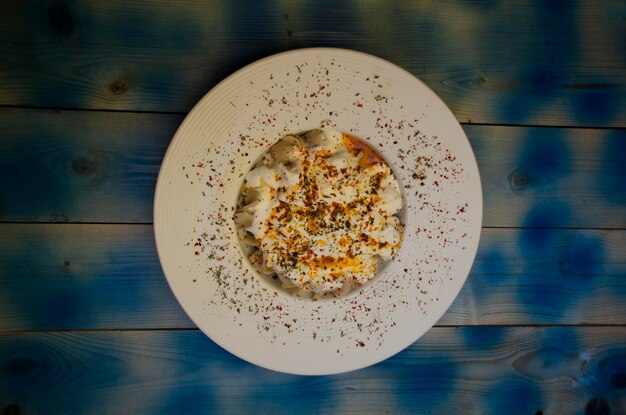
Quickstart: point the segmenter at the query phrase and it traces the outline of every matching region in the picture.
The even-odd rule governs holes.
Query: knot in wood
[[[112,94],[117,95],[121,95],[127,92],[129,88],[129,84],[127,80],[123,79],[118,79],[114,81],[109,85],[109,90]]]
[[[532,180],[531,176],[528,173],[519,171],[516,170],[509,174],[508,179],[510,185],[512,189],[517,190],[522,190],[528,187]]]
[[[77,175],[86,176],[90,175],[94,173],[96,169],[95,163],[91,160],[84,158],[79,158],[72,161],[72,168]]]

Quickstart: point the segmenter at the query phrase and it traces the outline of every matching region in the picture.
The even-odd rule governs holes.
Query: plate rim
[[[178,303],[188,317],[204,335],[227,352],[249,363],[277,372],[301,375],[325,375],[342,373],[367,367],[384,361],[410,346],[435,326],[441,318],[449,309],[466,283],[475,260],[481,240],[484,210],[484,200],[481,177],[475,153],[465,131],[459,121],[439,95],[415,75],[398,65],[375,55],[355,50],[331,47],[309,47],[289,50],[266,56],[247,64],[234,72],[213,86],[197,101],[178,127],[169,144],[161,162],[155,187],[153,203],[153,232],[160,266],[167,282]],[[430,98],[436,101],[439,108],[445,110],[458,126],[471,154],[468,158],[470,165],[464,165],[476,179],[478,197],[476,199],[480,213],[476,217],[472,227],[478,229],[475,238],[475,242],[470,244],[471,252],[469,262],[470,266],[452,296],[452,301],[442,311],[433,324],[421,330],[416,330],[412,339],[407,345],[399,344],[394,347],[389,347],[386,353],[377,353],[375,358],[369,360],[363,364],[347,365],[352,367],[335,371],[322,371],[318,373],[306,372],[296,370],[288,371],[276,368],[250,356],[244,356],[223,344],[212,336],[196,321],[196,317],[188,311],[189,306],[180,297],[180,293],[175,290],[171,279],[176,277],[168,275],[164,266],[164,248],[160,242],[163,223],[159,224],[157,217],[162,206],[164,188],[163,183],[166,179],[164,172],[164,167],[173,154],[173,143],[181,138],[187,124],[192,120],[195,113],[199,112],[204,104],[220,91],[223,86],[252,67],[288,56],[308,53],[331,53],[347,54],[375,61],[385,65],[390,65],[396,69],[402,71],[430,93]]]

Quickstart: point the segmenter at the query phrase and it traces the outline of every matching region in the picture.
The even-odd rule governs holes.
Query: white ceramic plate
[[[163,161],[156,188],[154,220],[157,249],[168,283],[185,311],[203,332],[222,347],[245,360],[270,369],[297,374],[329,374],[358,369],[381,361],[410,345],[436,323],[456,297],[469,272],[478,245],[482,218],[482,198],[478,169],[468,140],[452,113],[432,91],[412,75],[387,61],[358,52],[338,49],[318,48],[297,50],[271,56],[243,68],[216,86],[194,107],[177,132]],[[406,208],[400,217],[405,225],[404,241],[397,257],[382,269],[376,279],[354,295],[334,300],[314,301],[295,298],[273,288],[257,276],[242,253],[232,217],[243,178],[257,158],[273,143],[286,134],[320,127],[351,133],[367,141],[384,155],[403,188]]]

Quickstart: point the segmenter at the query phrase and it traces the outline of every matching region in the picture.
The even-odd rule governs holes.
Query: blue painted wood
[[[521,128],[464,126],[478,161],[484,197],[484,226],[547,228],[551,227],[568,228],[626,228],[626,183],[623,179],[626,175],[626,130],[590,130],[555,128]]]
[[[1,414],[82,413],[297,413],[626,414],[626,258],[626,61],[626,3],[620,0],[537,1],[363,2],[322,0],[317,2],[172,1],[0,1],[0,222],[60,222],[151,223],[154,183],[164,151],[185,114],[209,88],[243,65],[276,52],[310,46],[346,47],[379,55],[411,71],[441,96],[464,126],[476,154],[483,181],[486,227],[469,280],[455,302],[433,330],[405,351],[373,367],[341,375],[310,378],[275,373],[250,365],[222,350],[195,329],[173,297],[160,270],[150,225],[0,224],[0,410]],[[43,111],[5,106],[122,110],[118,112]],[[537,128],[533,126],[604,127],[600,129]],[[470,123],[515,124],[520,127],[475,126]],[[180,114],[142,114],[123,111],[175,112]]]
[[[150,332],[21,333],[0,335],[0,407],[5,413],[38,414],[108,414],[112,413],[189,414],[223,413],[236,414],[378,414],[382,413],[505,414],[621,414],[626,406],[626,328],[531,328],[465,327],[433,329],[403,352],[370,368],[334,376],[308,377],[280,374],[248,364],[218,347],[198,331]],[[606,412],[585,412],[587,407],[602,404]]]
[[[359,2],[328,0],[309,2],[188,1],[156,0],[140,2],[64,0],[60,2],[38,1],[0,3],[0,103],[5,105],[187,112],[198,99],[220,80],[242,66],[273,53],[301,47],[326,46],[350,48],[379,55],[411,71],[439,94],[461,122],[490,123],[626,127],[626,35],[623,21],[626,5],[622,0],[539,1],[523,0],[504,2],[473,1],[433,2],[396,1],[391,5],[382,1]]]
[[[438,324],[491,324],[495,325],[522,324],[625,324],[624,311],[626,303],[626,231],[602,231],[522,228],[518,229],[484,229],[476,259],[467,281],[459,296]]]
[[[84,222],[151,223],[154,188],[162,157],[183,116],[172,115],[136,114],[109,112],[46,111],[6,109],[0,112],[0,193],[0,220],[31,222]],[[488,226],[592,228],[626,228],[626,163],[626,130],[614,130],[477,126],[465,125],[465,130],[475,151],[481,174],[485,204],[484,225]]]
[[[156,180],[163,156],[171,139],[182,120],[182,116],[118,113],[62,111],[5,110],[0,110],[0,178],[0,221],[79,222],[152,222],[152,205]]]
[[[194,328],[174,298],[161,271],[155,248],[151,226],[137,225],[38,225],[0,225],[0,330],[136,329],[141,328]],[[474,266],[460,295],[438,324],[444,325],[573,324],[626,324],[626,316],[623,312],[626,298],[626,231],[588,231],[527,229],[485,229]]]
[[[194,327],[173,296],[163,275],[157,255],[152,226],[70,225],[0,225],[0,330],[29,329],[149,328],[154,327],[165,328]]]

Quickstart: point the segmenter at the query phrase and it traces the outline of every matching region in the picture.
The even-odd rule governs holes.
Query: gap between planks
[[[191,110],[182,112],[178,111],[162,111],[140,110],[124,110],[101,108],[56,107],[34,106],[0,104],[0,109],[18,109],[38,111],[46,111],[59,112],[63,111],[74,112],[88,112],[105,113],[130,114],[136,114],[163,115],[184,116],[188,115]],[[621,130],[624,129],[620,127],[598,126],[576,125],[560,125],[501,123],[487,123],[463,121],[459,123],[463,126],[505,127],[522,128],[566,129],[586,130]]]
[[[0,336],[15,334],[63,333],[82,333],[123,332],[200,332],[200,328],[194,327],[162,328],[106,328],[84,329],[36,329],[12,330],[0,331]],[[470,324],[466,325],[450,324],[434,325],[430,330],[435,329],[458,328],[521,328],[531,328],[535,329],[544,328],[626,328],[626,323],[618,324],[601,324],[596,323],[592,324]]]

